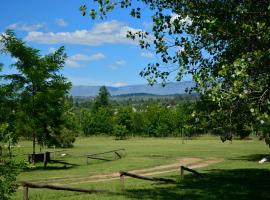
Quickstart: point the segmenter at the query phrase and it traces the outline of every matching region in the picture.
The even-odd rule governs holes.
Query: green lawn
[[[258,162],[264,155],[269,154],[269,149],[264,142],[257,139],[241,141],[235,139],[232,144],[228,142],[222,143],[219,138],[209,137],[203,137],[186,141],[183,145],[181,139],[177,138],[134,138],[122,141],[106,137],[92,137],[88,138],[78,138],[73,148],[65,150],[68,155],[64,160],[74,165],[65,169],[63,164],[49,164],[45,170],[39,165],[34,169],[24,171],[18,178],[19,181],[25,180],[38,181],[49,181],[50,178],[61,182],[61,178],[76,178],[125,170],[141,169],[166,164],[175,163],[177,159],[187,157],[196,157],[204,159],[218,159],[224,161],[197,170],[205,174],[204,178],[196,178],[189,174],[178,184],[163,184],[127,178],[125,181],[125,192],[120,192],[119,179],[115,180],[93,183],[93,182],[74,184],[73,187],[104,189],[110,190],[112,194],[85,194],[70,192],[34,189],[30,189],[30,199],[42,199],[46,200],[55,199],[59,200],[70,199],[181,199],[270,199],[269,191],[270,185],[270,163],[258,164]],[[121,159],[109,162],[103,161],[91,161],[91,164],[86,165],[86,158],[82,155],[101,152],[118,148],[126,148],[126,156]],[[26,159],[25,153],[31,150],[31,142],[20,142],[21,147],[13,149],[17,159]],[[176,171],[159,175],[157,176],[179,178],[179,172]],[[14,199],[22,199],[22,191],[20,187],[14,197]]]

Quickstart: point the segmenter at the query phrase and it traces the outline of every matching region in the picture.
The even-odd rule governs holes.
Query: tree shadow
[[[270,157],[270,154],[250,154],[252,155],[248,155],[235,158],[229,159],[232,160],[239,160],[250,161],[255,162],[259,161],[263,158],[268,157]]]
[[[24,171],[42,171],[59,170],[63,170],[72,169],[81,165],[70,163],[64,162],[60,160],[59,161],[57,160],[52,160],[47,164],[46,169],[43,164],[44,163],[37,163],[35,167],[31,168],[25,168]]]
[[[224,200],[230,199],[231,200],[266,199],[270,199],[269,191],[270,185],[270,170],[258,169],[236,169],[232,170],[213,170],[209,171],[201,178],[196,177],[192,175],[187,175],[184,180],[179,182],[179,184],[173,185],[174,184],[162,185],[154,184],[152,189],[127,189],[123,195],[129,198],[136,199],[154,199],[159,200],[164,199],[168,200],[177,199],[203,199],[207,200],[211,199]]]

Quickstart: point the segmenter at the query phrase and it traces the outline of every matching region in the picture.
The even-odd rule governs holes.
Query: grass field
[[[26,170],[19,175],[18,181],[26,180],[36,182],[44,182],[75,187],[91,189],[108,189],[113,193],[107,194],[85,194],[72,192],[56,191],[44,189],[30,189],[30,199],[58,200],[71,199],[146,199],[254,199],[270,199],[270,163],[258,164],[258,161],[265,155],[269,154],[270,149],[264,142],[256,139],[242,141],[238,140],[234,140],[232,144],[228,142],[222,143],[219,138],[211,137],[202,137],[191,140],[187,140],[183,145],[181,139],[177,138],[134,138],[122,141],[106,137],[91,137],[87,138],[78,138],[73,148],[66,150],[67,157],[61,158],[73,165],[65,167],[63,164],[48,164],[48,169],[43,169],[41,164],[37,164],[37,168]],[[108,174],[122,170],[128,171],[149,168],[174,163],[183,158],[199,158],[203,161],[208,160],[217,160],[220,162],[196,169],[205,175],[200,179],[190,174],[186,175],[184,180],[179,180],[179,184],[163,184],[134,179],[129,178],[125,179],[125,191],[121,193],[119,179],[103,180],[87,179],[93,175]],[[86,165],[86,158],[82,155],[107,151],[120,148],[126,148],[126,156],[121,159],[113,161],[103,161],[91,160],[89,165]],[[19,148],[14,148],[14,153],[17,159],[26,159],[26,153],[31,151],[31,142],[21,142]],[[155,175],[159,177],[171,177],[179,179],[179,170]],[[13,199],[22,199],[22,188],[19,188]],[[110,159],[115,155],[107,155]],[[60,155],[55,158],[60,159]]]

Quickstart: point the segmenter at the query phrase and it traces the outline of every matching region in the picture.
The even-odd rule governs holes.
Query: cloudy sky
[[[8,28],[14,30],[18,37],[22,38],[30,46],[40,49],[42,54],[47,54],[64,45],[69,58],[67,59],[65,67],[62,72],[75,85],[103,85],[118,86],[147,83],[146,80],[139,76],[139,72],[150,62],[154,62],[156,58],[152,52],[142,51],[136,43],[126,38],[126,34],[127,30],[133,30],[142,29],[146,30],[151,28],[151,22],[150,13],[144,13],[143,18],[139,20],[132,19],[126,11],[122,9],[112,13],[104,21],[94,21],[89,17],[83,17],[79,11],[80,5],[87,3],[89,7],[94,6],[91,0],[1,0],[0,25],[0,32],[4,32]],[[0,55],[0,62],[5,64],[4,73],[15,72],[8,66],[15,60],[6,55]]]

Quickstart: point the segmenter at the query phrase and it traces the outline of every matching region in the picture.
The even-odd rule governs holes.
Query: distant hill
[[[138,94],[160,95],[168,95],[183,94],[187,93],[185,92],[186,88],[189,88],[194,87],[194,82],[190,81],[185,81],[187,82],[173,82],[167,83],[165,87],[164,87],[160,84],[155,84],[154,86],[146,85],[134,85],[119,87],[114,87],[108,86],[107,88],[111,95],[112,96],[117,96],[126,95],[133,94],[131,95]],[[82,97],[93,97],[97,95],[98,95],[99,90],[100,86],[73,86],[70,92],[71,96]]]

